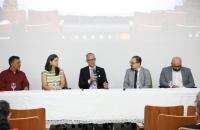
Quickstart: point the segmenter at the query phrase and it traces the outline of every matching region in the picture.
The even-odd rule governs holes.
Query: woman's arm
[[[61,84],[60,85],[61,89],[63,89],[67,81],[65,75],[63,71],[61,73],[61,78],[60,76],[61,80]]]
[[[46,90],[50,90],[50,88],[49,88],[46,75],[43,73],[41,75],[42,85],[42,89]]]

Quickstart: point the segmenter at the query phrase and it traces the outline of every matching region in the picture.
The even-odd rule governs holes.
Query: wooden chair
[[[196,115],[195,112],[196,114],[196,110],[195,106],[188,106],[187,111],[187,116],[196,116]]]
[[[160,106],[147,106],[149,105],[145,106],[144,115],[144,129],[147,130],[158,130],[157,127],[158,116],[161,114],[166,114],[170,115],[183,116],[184,111],[184,107],[182,106],[166,106],[168,107]]]
[[[24,118],[36,116],[39,118],[40,125],[39,126],[40,130],[45,130],[46,128],[46,119],[45,108],[39,108],[37,109],[29,109],[23,110],[11,109],[11,118]]]
[[[16,128],[20,130],[40,130],[39,126],[40,122],[39,124],[39,118],[36,116],[32,117],[22,118],[10,118],[8,121],[11,129],[15,129]]]
[[[170,115],[160,114],[158,118],[158,122],[157,127],[158,125],[158,130],[176,130],[182,125],[186,125],[195,124],[196,122],[196,117],[194,116],[178,116]]]

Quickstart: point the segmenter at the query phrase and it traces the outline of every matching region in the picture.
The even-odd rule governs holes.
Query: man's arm
[[[105,71],[102,67],[102,71],[103,81],[104,82],[108,83]]]
[[[185,85],[186,88],[191,88],[195,87],[195,85],[192,73],[190,69],[188,71],[188,84]]]
[[[4,77],[2,73],[0,73],[0,91],[4,91],[5,86]]]
[[[129,80],[128,71],[127,69],[124,79],[123,88],[126,88],[124,89],[129,88]]]
[[[84,78],[84,74],[83,69],[80,70],[79,81],[79,88],[83,89],[87,89],[88,87],[86,86],[89,86],[88,80],[87,82]]]
[[[145,82],[144,87],[147,88],[152,88],[152,80],[151,75],[149,71],[150,70],[146,70],[145,75]]]
[[[23,83],[22,85],[24,90],[29,90],[29,82],[26,76],[26,74],[24,74]]]
[[[164,67],[161,72],[159,81],[160,83],[160,87],[163,88],[169,88],[168,81],[167,82],[165,76],[164,72],[165,74],[164,70],[165,72]]]
[[[105,71],[102,67],[102,76],[103,88],[108,89],[108,83]],[[98,75],[97,74],[97,76],[98,76]]]

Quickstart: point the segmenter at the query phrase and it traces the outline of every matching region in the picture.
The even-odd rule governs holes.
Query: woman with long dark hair
[[[64,72],[58,67],[59,59],[59,57],[55,54],[51,54],[53,55],[50,55],[47,59],[45,67],[45,71],[42,72],[42,88],[45,90],[58,90],[63,89],[66,83],[66,80]]]

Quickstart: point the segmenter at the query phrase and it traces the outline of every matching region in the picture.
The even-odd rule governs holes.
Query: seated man
[[[29,83],[26,76],[24,72],[20,71],[21,63],[20,58],[17,56],[11,56],[9,59],[9,63],[10,67],[6,70],[0,73],[0,91],[6,91],[23,90],[28,90],[29,88]]]
[[[141,65],[142,61],[141,57],[137,56],[133,56],[131,60],[130,61],[131,68],[129,69],[127,69],[126,74],[124,80],[124,86],[123,84],[124,89],[129,88],[152,88],[152,82],[151,75],[148,69],[142,67]]]
[[[196,104],[196,115],[197,119],[196,117],[197,121],[196,119],[196,124],[194,124],[182,126],[179,128],[185,128],[197,130],[197,129],[200,130],[200,102],[199,100]]]
[[[160,76],[160,86],[158,87],[165,88],[179,88],[179,87],[194,88],[195,86],[195,85],[194,81],[193,76],[190,69],[185,67],[182,67],[182,61],[180,57],[175,57],[172,59],[171,66],[163,68],[161,73]]]
[[[103,68],[96,66],[96,59],[94,54],[92,53],[88,53],[86,56],[86,60],[88,64],[89,65],[85,67],[80,70],[79,81],[79,87],[82,89],[100,89],[105,88],[103,89],[108,89],[108,82],[106,76],[105,70]]]

